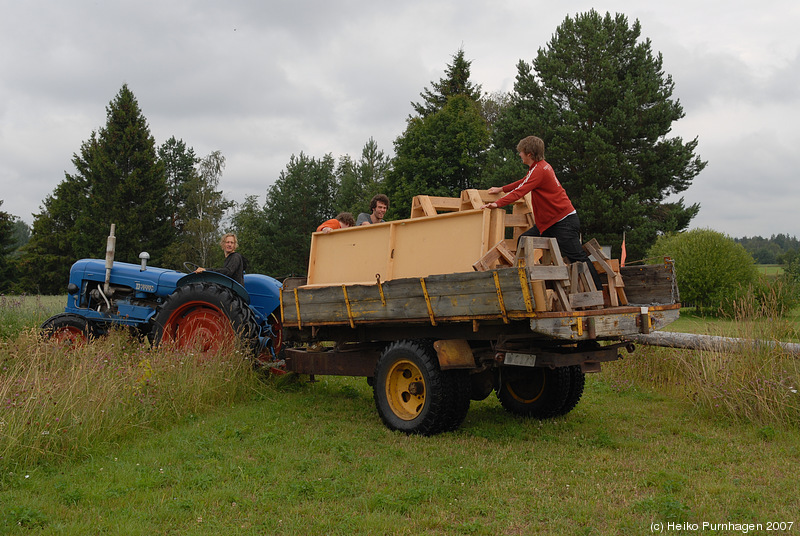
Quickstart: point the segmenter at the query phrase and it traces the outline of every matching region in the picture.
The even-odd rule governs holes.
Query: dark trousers
[[[580,221],[577,214],[572,214],[551,226],[543,233],[540,232],[536,225],[523,233],[520,237],[526,236],[555,238],[562,254],[571,262],[584,262],[586,263],[598,290],[602,290],[602,280],[599,274],[583,248],[580,239]]]

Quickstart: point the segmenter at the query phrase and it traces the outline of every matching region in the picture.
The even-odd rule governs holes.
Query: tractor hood
[[[111,273],[110,284],[129,287],[139,293],[163,296],[169,295],[175,290],[177,281],[186,275],[179,271],[148,266],[146,270],[141,270],[140,265],[114,261]],[[82,281],[89,280],[101,282],[105,280],[105,261],[96,259],[83,259],[74,263],[70,272],[70,282],[80,287]]]

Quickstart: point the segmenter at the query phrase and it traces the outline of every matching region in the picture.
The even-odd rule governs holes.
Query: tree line
[[[759,236],[736,238],[734,240],[745,248],[753,257],[756,263],[761,264],[778,264],[789,265],[800,257],[800,240],[796,237],[783,234],[779,234],[764,238]]]
[[[295,154],[265,193],[262,205],[257,192],[235,205],[218,189],[226,159],[218,151],[201,158],[183,141],[173,137],[157,147],[132,91],[125,84],[107,107],[107,124],[91,134],[72,158],[74,168],[44,201],[41,213],[35,214],[29,241],[19,249],[10,231],[20,223],[15,217],[0,211],[1,291],[62,293],[71,263],[82,257],[103,258],[110,222],[117,225],[117,261],[137,262],[140,251],[148,251],[157,266],[180,268],[184,260],[207,266],[222,262],[216,241],[223,230],[235,231],[251,270],[276,276],[305,273],[311,234],[319,223],[341,211],[367,212],[370,197],[380,191],[391,198],[387,219],[408,218],[413,195],[458,196],[463,189],[505,185],[523,176],[526,171],[515,150],[518,140],[534,133],[546,142],[546,157],[578,210],[585,238],[596,238],[618,252],[624,235],[629,259],[641,259],[658,236],[685,230],[701,207],[670,199],[687,189],[706,164],[695,152],[698,141],[669,136],[673,123],[684,116],[671,76],[663,72],[661,54],[653,51],[649,39],[642,39],[639,21],[630,24],[624,15],[599,14],[594,10],[565,19],[531,61],[519,60],[513,91],[489,94],[471,80],[471,65],[462,47],[453,56],[442,77],[420,93],[421,102],[412,103],[405,129],[394,141],[394,156],[387,156],[370,138],[358,158]]]

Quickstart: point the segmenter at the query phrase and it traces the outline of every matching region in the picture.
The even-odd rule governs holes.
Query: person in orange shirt
[[[355,221],[351,213],[347,212],[342,212],[335,217],[324,222],[317,227],[316,231],[319,232],[328,233],[333,230],[351,227],[355,226]]]

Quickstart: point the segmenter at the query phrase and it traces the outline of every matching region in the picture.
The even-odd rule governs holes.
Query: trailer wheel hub
[[[424,384],[421,382],[413,382],[408,385],[408,392],[412,395],[420,395],[424,393]]]

